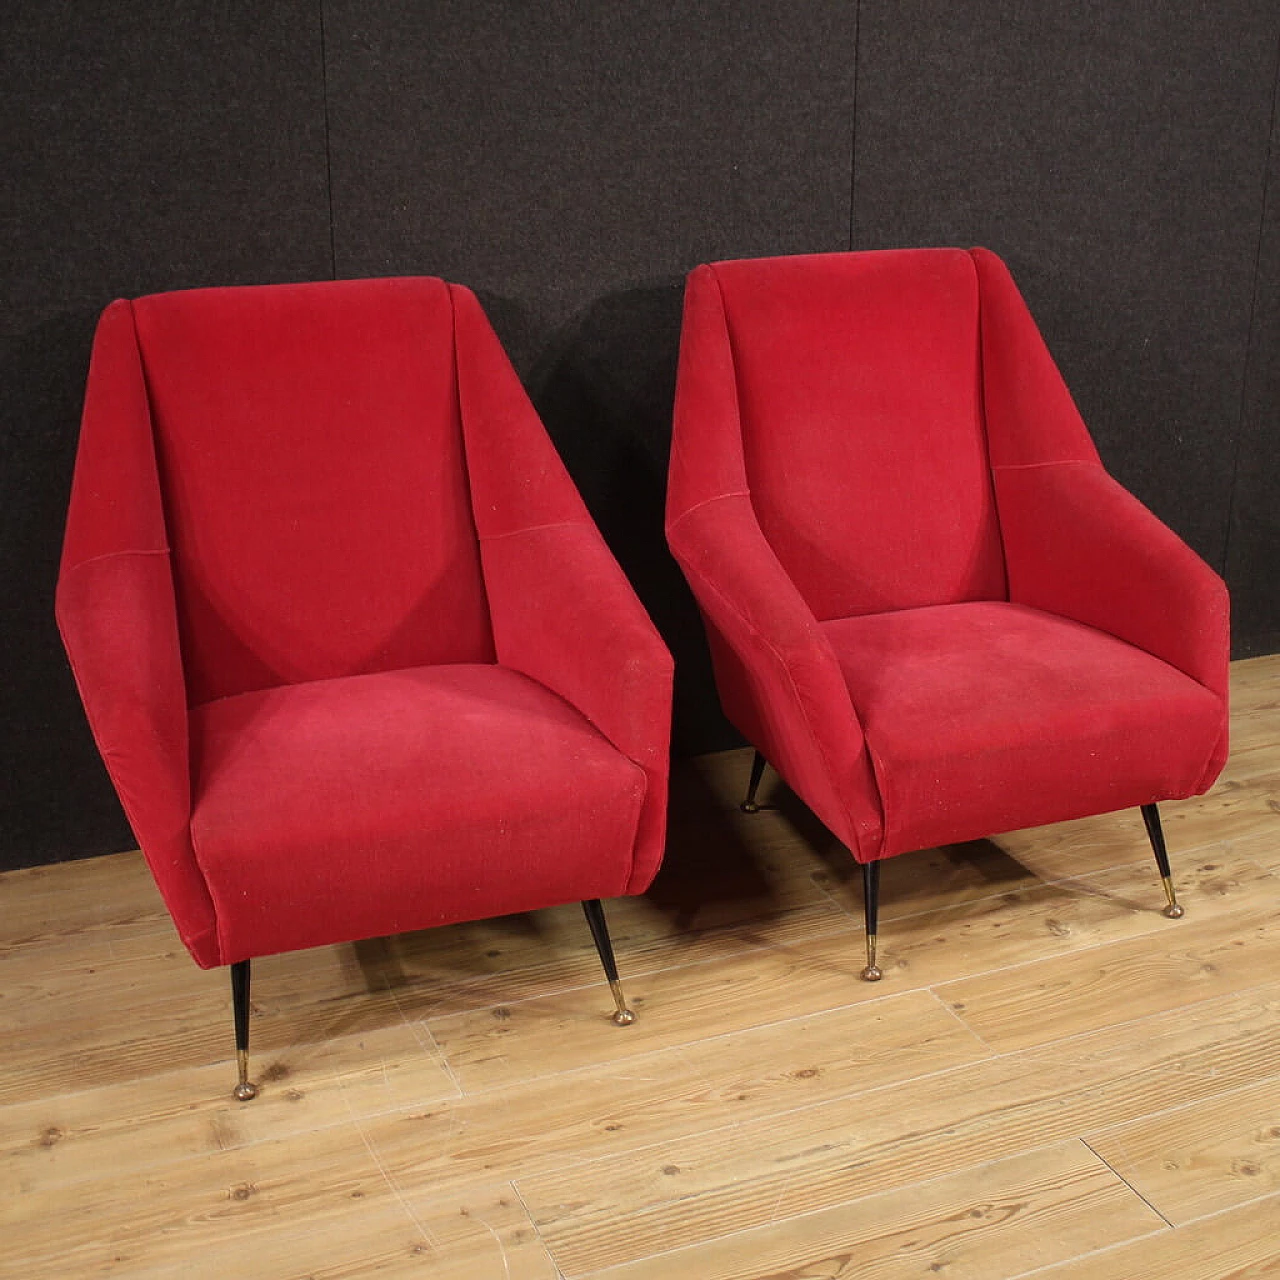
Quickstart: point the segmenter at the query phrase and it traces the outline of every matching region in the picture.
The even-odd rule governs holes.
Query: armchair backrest
[[[189,703],[193,704],[268,686],[444,662],[493,661],[491,629],[469,493],[458,404],[452,304],[447,285],[431,278],[381,280],[198,290],[139,298],[132,305],[172,560]]]
[[[968,252],[929,249],[811,256],[717,263],[690,287],[718,289],[736,386],[742,465],[759,527],[818,619],[977,599],[1006,599],[1005,568],[984,424],[977,271]]]

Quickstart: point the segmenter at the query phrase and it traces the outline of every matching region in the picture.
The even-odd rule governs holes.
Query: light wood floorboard
[[[1280,1276],[1280,655],[1233,666],[1233,756],[1210,795],[1161,807],[1186,919],[1169,922],[1138,814],[1114,814],[896,858],[883,868],[880,985],[863,984],[860,878],[848,855],[776,781],[761,796],[777,807],[749,817],[736,811],[751,753],[730,751],[676,768],[667,865],[648,895],[607,905],[636,1025],[617,1029],[578,907],[264,959],[254,965],[253,1064],[263,1092],[248,1106],[231,1101],[230,1004],[225,972],[201,973],[185,955],[137,852],[0,875],[0,1277],[432,1278],[444,1280],[809,1280],[874,1277],[1082,1280]]]

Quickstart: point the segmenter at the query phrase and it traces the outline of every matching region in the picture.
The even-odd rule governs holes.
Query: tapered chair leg
[[[235,1099],[244,1102],[257,1096],[257,1087],[248,1079],[248,1032],[250,985],[250,960],[245,960],[231,965],[231,980],[233,999],[234,1023],[238,1076],[238,1083],[234,1091]]]
[[[740,807],[743,813],[757,813],[761,807],[756,800],[756,796],[766,763],[765,759],[760,752],[755,750],[753,760],[746,797]]]
[[[1142,805],[1141,811],[1162,880],[1168,902],[1162,913],[1170,919],[1182,918],[1185,910],[1177,900],[1171,875],[1171,871],[1157,804]]]
[[[865,919],[867,963],[861,974],[863,980],[871,982],[882,980],[882,971],[876,963],[879,884],[881,861],[873,861],[862,864],[864,891],[864,915]]]
[[[631,1025],[635,1020],[635,1015],[626,1003],[620,983],[615,959],[602,905],[599,900],[588,900],[581,903],[616,1006],[612,1019],[619,1026]]]

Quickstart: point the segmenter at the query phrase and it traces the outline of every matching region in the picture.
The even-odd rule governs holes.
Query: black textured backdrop
[[[696,613],[661,540],[661,509],[683,274],[698,262],[721,257],[918,244],[987,244],[1009,260],[1115,473],[1230,578],[1240,654],[1280,650],[1280,140],[1276,140],[1280,10],[1272,0],[1138,0],[952,5],[933,0],[655,2],[296,0],[275,4],[169,2],[109,7],[70,3],[6,7],[0,21],[0,126],[8,143],[0,236],[0,429],[4,444],[0,617],[5,650],[0,748],[0,868],[106,852],[132,843],[81,716],[52,622],[53,583],[92,324],[111,297],[199,285],[420,272],[466,282],[478,291],[592,511],[678,657],[676,752],[711,750],[736,741],[717,711]]]

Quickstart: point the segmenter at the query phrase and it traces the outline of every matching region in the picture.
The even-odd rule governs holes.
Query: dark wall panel
[[[264,6],[229,0],[95,6],[64,0],[0,13],[0,126],[9,145],[0,197],[0,424],[4,462],[0,514],[0,626],[6,639],[0,754],[0,867],[120,849],[131,839],[94,751],[52,625],[53,584],[92,324],[111,297],[199,285],[422,271],[475,286],[599,523],[679,659],[675,746],[683,754],[735,741],[718,712],[696,612],[662,541],[661,523],[683,274],[703,259],[893,245],[986,243],[1009,259],[1114,472],[1216,564],[1228,567],[1241,652],[1280,650],[1280,458],[1280,122],[1273,119],[1280,23],[1276,0],[944,4],[939,0],[835,0],[799,6],[776,0],[519,5],[507,0],[291,0]],[[1270,132],[1270,205],[1262,215]]]
[[[1280,652],[1280,69],[1277,65],[1276,100],[1264,217],[1261,230],[1246,380],[1244,412],[1236,472],[1227,569],[1233,597],[1233,630],[1240,655]]]
[[[915,244],[986,244],[1008,260],[1114,473],[1220,569],[1224,555],[1280,12],[1273,0],[1242,0],[1207,7],[1196,0],[1098,0],[1072,5],[957,5],[941,0],[862,0],[855,154],[854,248]]]
[[[453,0],[433,6],[426,22],[419,4],[325,0],[336,257],[339,275],[429,272],[477,289],[590,507],[678,659],[676,750],[706,750],[735,740],[719,715],[692,600],[665,548],[661,523],[683,276],[697,262],[715,258],[847,248],[856,6],[847,4],[621,2],[516,5],[489,0]]]
[[[331,275],[319,6],[297,2],[274,5],[149,3],[97,7],[75,4],[9,5],[0,24],[0,127],[7,144],[0,246],[0,427],[5,441],[0,501],[0,629],[6,647],[0,752],[0,868],[126,848],[132,840],[88,734],[53,625],[53,589],[91,336],[98,312],[115,296],[199,285],[320,277]]]
[[[778,0],[689,5],[618,0],[518,5],[499,0],[446,0],[431,7],[429,20],[412,0],[371,4],[353,0],[325,0],[337,268],[340,275],[431,271],[501,296],[526,315],[524,328],[507,316],[516,362],[527,369],[552,332],[608,291],[674,278],[707,258],[846,247],[855,5],[827,4],[798,8]]]

